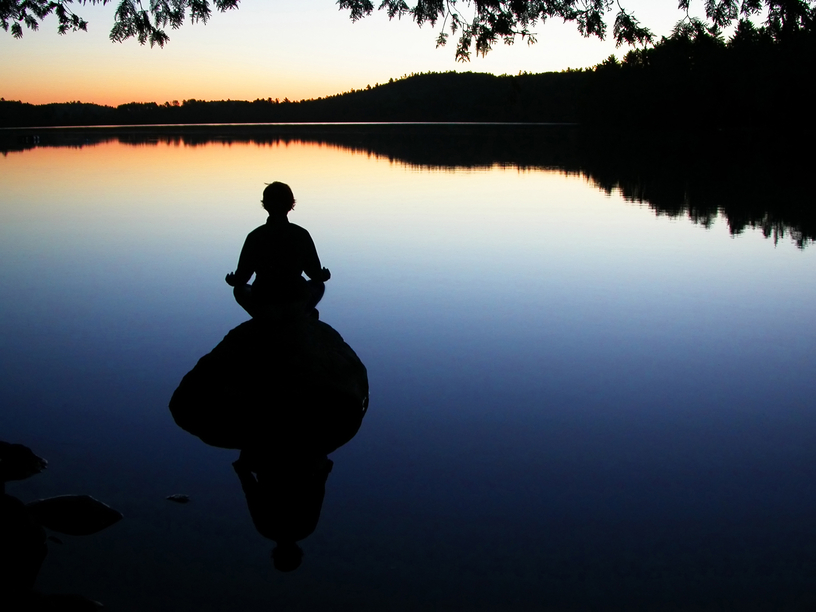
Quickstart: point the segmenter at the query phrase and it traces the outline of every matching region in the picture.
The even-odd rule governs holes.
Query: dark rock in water
[[[87,495],[64,495],[30,502],[27,507],[30,516],[48,529],[70,535],[89,535],[100,531],[112,525],[122,519],[123,515],[109,506]]]
[[[32,590],[42,563],[47,553],[45,530],[31,517],[24,503],[16,498],[2,493],[0,497],[0,609],[15,609],[3,606],[3,598],[15,598]]]
[[[42,596],[37,611],[50,612],[94,612],[105,608],[101,603],[83,596],[75,594],[50,594]]]
[[[174,494],[167,497],[166,496],[166,500],[181,504],[185,504],[191,501],[190,500],[189,496],[184,494]]]
[[[5,482],[25,479],[41,472],[47,467],[47,461],[36,455],[26,446],[19,444],[11,444],[6,442],[0,441],[0,481]]]
[[[106,528],[121,519],[122,515],[105,504],[89,496],[69,495],[40,500],[26,504],[14,497],[0,492],[0,611],[63,612],[79,612],[97,610],[104,607],[99,603],[79,595],[68,594],[42,595],[34,589],[34,584],[48,550],[46,540],[62,544],[59,538],[46,534],[45,527],[71,535],[88,535]],[[0,482],[4,485],[6,481],[24,479],[45,469],[47,462],[22,445],[0,442]]]
[[[225,448],[277,448],[284,452],[295,449],[299,452],[328,454],[356,435],[368,405],[368,382],[366,369],[355,353],[336,331],[323,322],[306,317],[295,319],[267,321],[250,320],[235,328],[184,377],[170,401],[170,410],[177,424],[209,445]]]

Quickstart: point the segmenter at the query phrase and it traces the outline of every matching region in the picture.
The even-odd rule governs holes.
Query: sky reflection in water
[[[811,403],[816,390],[814,250],[774,243],[753,230],[732,238],[721,220],[708,229],[602,194],[579,177],[509,168],[434,172],[322,145],[129,145],[109,143],[80,149],[38,148],[0,158],[0,334],[1,439],[27,444],[52,462],[48,472],[13,488],[23,500],[68,491],[93,494],[121,510],[127,519],[90,543],[74,541],[51,551],[40,578],[44,590],[80,591],[117,609],[183,609],[352,608],[537,609],[546,606],[790,603],[816,593],[815,489],[816,422]],[[267,543],[254,532],[230,465],[236,453],[210,448],[174,426],[166,405],[180,378],[244,316],[222,278],[234,268],[244,236],[266,218],[259,202],[264,181],[288,181],[299,203],[289,218],[310,230],[324,264],[333,270],[320,316],[342,334],[370,370],[371,408],[356,439],[337,452],[318,529],[304,544],[304,565],[293,575],[272,574]],[[188,492],[195,503],[168,508],[166,494]]]

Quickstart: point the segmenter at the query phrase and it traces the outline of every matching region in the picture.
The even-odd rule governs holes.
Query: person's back
[[[287,214],[294,206],[295,201],[290,188],[283,183],[275,182],[264,189],[263,206],[270,213],[266,224],[255,229],[248,235],[241,253],[236,271],[227,275],[226,282],[235,288],[234,292],[236,300],[252,317],[261,316],[276,306],[302,303],[302,310],[311,311],[322,297],[325,287],[323,283],[330,278],[329,270],[321,267],[315,246],[307,230],[288,221]],[[252,285],[247,284],[254,273],[256,278]],[[308,283],[301,274],[305,272],[310,279]]]
[[[266,224],[252,231],[247,237],[236,272],[237,276],[245,275],[250,269],[257,275],[252,290],[259,292],[259,297],[287,302],[302,299],[306,288],[303,271],[311,278],[320,278],[321,273],[320,262],[310,235],[305,229],[288,221],[287,217],[270,217]]]

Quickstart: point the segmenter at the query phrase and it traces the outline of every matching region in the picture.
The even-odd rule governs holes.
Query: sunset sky
[[[532,46],[520,42],[508,48],[502,44],[484,58],[474,57],[469,64],[454,61],[454,43],[438,50],[434,44],[439,28],[418,27],[409,19],[390,21],[382,11],[353,24],[347,11],[340,11],[333,0],[300,0],[291,3],[278,0],[242,0],[239,10],[215,14],[208,24],[187,25],[170,33],[170,42],[165,48],[141,46],[134,40],[114,44],[107,38],[113,22],[115,0],[106,6],[78,6],[76,11],[90,23],[87,31],[58,36],[55,17],[49,17],[37,32],[27,30],[21,41],[0,30],[0,97],[32,103],[79,101],[113,105],[134,101],[151,101],[277,98],[304,99],[334,94],[417,72],[452,70],[516,74],[520,71],[541,72],[594,65],[612,53],[623,54],[626,48],[616,49],[613,41],[581,38],[574,26],[552,20],[535,28],[540,42]],[[658,35],[666,35],[682,15],[676,8],[676,0],[628,0],[623,4]],[[691,4],[701,14],[701,0]]]

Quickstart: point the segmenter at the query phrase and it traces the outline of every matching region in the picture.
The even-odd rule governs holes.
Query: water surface
[[[665,207],[567,163],[527,164],[504,160],[440,164],[335,142],[290,137],[263,141],[161,138],[136,143],[114,138],[72,147],[35,145],[0,157],[0,439],[26,444],[51,462],[46,473],[7,488],[23,500],[69,492],[92,494],[123,512],[125,520],[99,535],[52,544],[38,582],[43,591],[81,592],[117,610],[416,609],[741,609],[804,606],[816,593],[816,421],[812,399],[816,390],[815,252],[798,229],[769,240],[758,223],[734,233],[734,216],[715,213],[667,215]],[[298,202],[289,219],[309,229],[331,274],[320,317],[339,331],[368,367],[372,402],[359,434],[336,453],[318,529],[303,542],[304,564],[293,574],[274,573],[269,558],[271,544],[254,530],[231,464],[238,452],[211,448],[175,426],[166,406],[181,377],[245,317],[222,278],[234,268],[245,234],[266,219],[259,201],[264,181],[289,182]],[[164,501],[171,493],[187,493],[193,501],[183,507]]]

